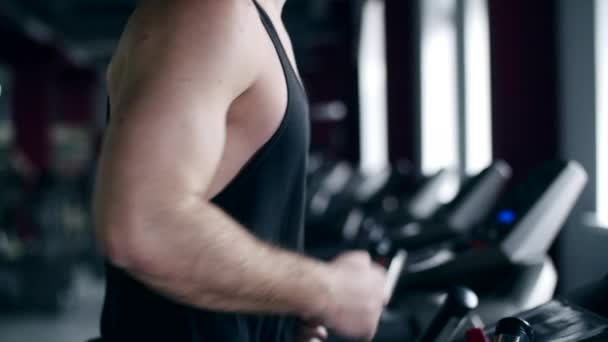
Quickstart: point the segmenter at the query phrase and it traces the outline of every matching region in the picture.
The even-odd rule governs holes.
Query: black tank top
[[[270,139],[249,161],[230,184],[219,194],[212,201],[259,238],[271,244],[292,250],[302,250],[305,178],[309,141],[309,127],[308,104],[305,92],[294,70],[269,17],[263,9],[256,3],[262,21],[274,45],[284,71],[288,93],[287,108],[280,126]],[[232,342],[282,342],[294,340],[294,318],[266,315],[216,313],[177,304],[151,291],[118,268],[108,264],[106,294],[102,316],[101,329],[103,341],[138,342],[156,341],[171,342],[207,342],[211,341]]]

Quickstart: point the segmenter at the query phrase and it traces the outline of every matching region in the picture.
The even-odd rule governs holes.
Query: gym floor
[[[65,309],[61,313],[52,314],[33,312],[8,312],[0,310],[0,342],[28,342],[32,341],[59,342],[84,342],[99,335],[99,321],[104,293],[103,281],[92,276],[85,272],[79,272],[72,290],[67,301]]]

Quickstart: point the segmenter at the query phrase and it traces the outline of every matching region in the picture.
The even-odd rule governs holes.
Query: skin
[[[290,314],[301,318],[302,322],[296,333],[299,341],[320,341],[327,337],[327,327],[342,335],[362,340],[370,340],[374,335],[386,299],[384,295],[385,271],[373,264],[366,253],[358,252],[344,254],[330,263],[322,263],[270,245],[257,239],[209,200],[224,189],[259,148],[269,139],[280,124],[287,104],[287,92],[284,75],[274,48],[252,2],[248,0],[149,0],[141,3],[129,21],[108,71],[108,82],[112,112],[112,119],[106,132],[99,168],[95,196],[95,216],[98,238],[110,261],[150,288],[176,302],[199,308],[223,312]],[[283,0],[258,1],[270,15],[295,67],[295,62],[288,36],[280,19]]]

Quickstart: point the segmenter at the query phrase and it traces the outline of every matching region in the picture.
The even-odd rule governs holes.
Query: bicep
[[[214,71],[210,70],[207,77],[197,77],[170,66],[156,68],[154,76],[123,89],[122,101],[114,105],[110,124],[105,137],[100,166],[99,193],[98,199],[102,204],[104,216],[120,216],[136,214],[138,209],[144,211],[172,204],[184,198],[204,194],[211,182],[223,154],[226,131],[226,117],[233,99],[238,93],[233,84],[213,82]]]
[[[254,39],[246,34],[239,34],[238,19],[246,17],[240,5],[235,8],[222,7],[220,2],[200,2],[205,6],[218,6],[218,8],[201,8],[198,14],[206,18],[196,18],[196,13],[190,13],[179,6],[142,27],[135,25],[126,49],[128,57],[122,69],[128,73],[121,77],[120,87],[113,89],[112,118],[104,143],[98,176],[96,196],[96,217],[101,228],[114,225],[127,226],[138,225],[134,220],[153,211],[179,205],[179,201],[203,195],[209,186],[222,157],[226,132],[226,119],[231,103],[254,83],[257,76],[256,58],[242,58],[247,52],[251,52]],[[231,20],[218,20],[219,14]],[[195,37],[198,44],[191,44]],[[164,20],[167,15],[172,20]]]
[[[124,237],[130,229],[136,229],[167,210],[173,210],[185,201],[196,198],[200,193],[204,193],[212,178],[223,153],[225,134],[225,117],[227,103],[201,95],[193,99],[184,92],[155,90],[151,83],[141,89],[141,95],[136,96],[132,102],[114,110],[106,135],[99,167],[96,195],[96,221],[105,245],[113,242],[107,240],[115,231]]]
[[[226,135],[227,114],[233,101],[252,85],[257,77],[256,58],[242,59],[251,41],[247,36],[231,35],[233,41],[222,41],[217,37],[226,37],[226,31],[234,27],[221,22],[201,27],[191,27],[192,20],[182,24],[172,23],[171,30],[161,26],[151,36],[155,38],[138,44],[130,42],[124,69],[128,73],[121,76],[119,87],[113,87],[111,122],[106,132],[97,177],[95,196],[95,218],[98,236],[105,251],[116,263],[126,265],[139,258],[137,251],[152,240],[163,241],[167,236],[154,228],[163,228],[157,222],[165,222],[167,217],[179,217],[185,209],[200,204],[215,175],[224,151]],[[199,44],[195,47],[188,47],[196,30],[203,30],[196,36]],[[221,2],[200,2],[206,4],[221,4]]]
[[[113,112],[113,118],[109,128],[104,149],[103,165],[113,172],[112,180],[122,180],[127,189],[137,187],[166,187],[174,191],[203,191],[211,180],[223,152],[226,116],[228,105],[222,94],[207,94],[201,93],[196,96],[187,95],[192,90],[185,86],[181,92],[178,86],[167,84],[172,89],[144,92],[128,105]]]

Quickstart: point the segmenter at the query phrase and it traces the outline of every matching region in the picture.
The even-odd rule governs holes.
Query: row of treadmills
[[[549,252],[587,183],[587,174],[575,161],[553,161],[543,163],[521,180],[513,181],[511,167],[500,160],[456,187],[453,174],[444,169],[429,177],[417,176],[405,162],[372,176],[362,174],[346,163],[312,156],[308,175],[307,222],[306,251],[313,257],[329,260],[346,250],[365,249],[381,264],[387,267],[390,287],[394,289],[391,301],[383,314],[375,341],[386,342],[511,341],[608,341],[608,280],[601,280],[567,297],[554,299],[558,276]],[[451,199],[445,196],[455,187],[459,189]],[[338,336],[331,333],[330,341],[344,341]]]

